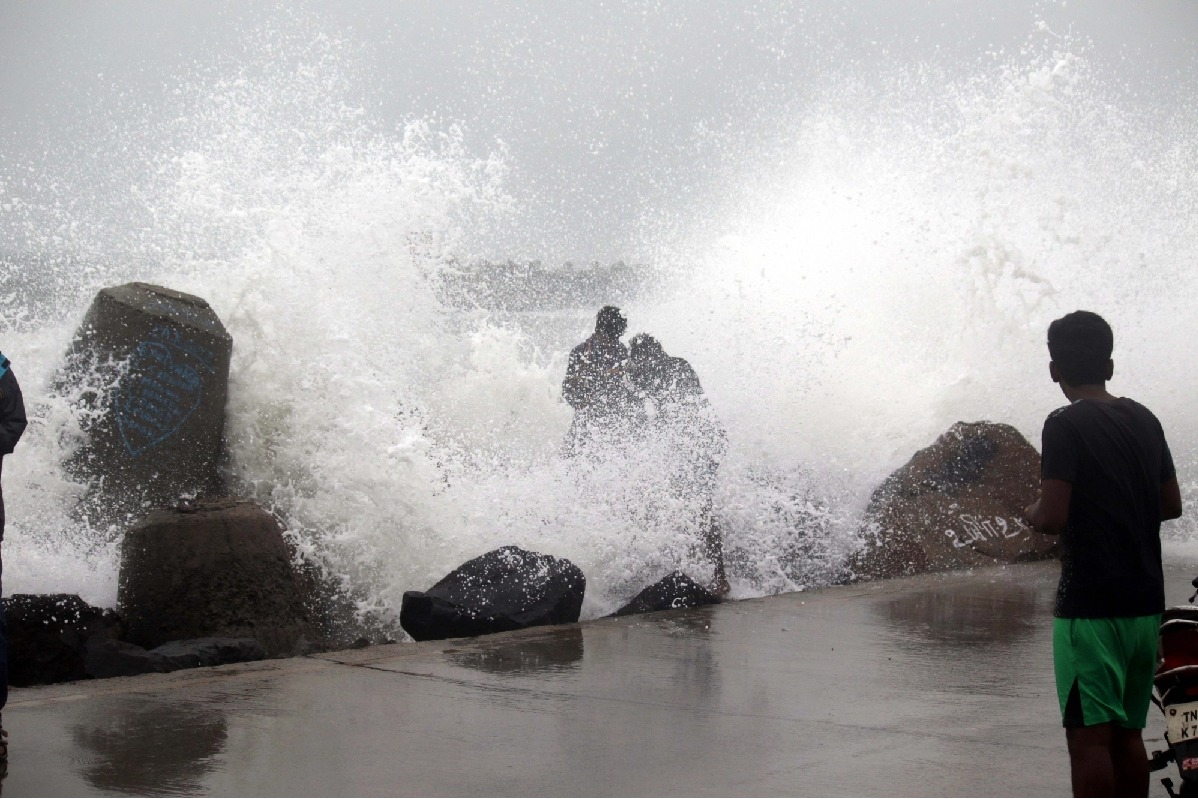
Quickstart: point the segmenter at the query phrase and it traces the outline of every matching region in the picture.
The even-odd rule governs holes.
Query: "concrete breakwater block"
[[[866,512],[865,546],[849,566],[859,579],[872,579],[1044,559],[1056,554],[1057,538],[1034,532],[1021,523],[1022,510],[1036,498],[1039,485],[1039,454],[1016,429],[1008,425],[988,422],[969,423],[959,422],[928,447],[917,452],[910,461],[891,475],[874,493]]]
[[[232,341],[216,314],[204,299],[158,286],[136,282],[100,290],[88,310],[68,352],[66,365],[55,381],[59,394],[76,397],[87,412],[83,426],[88,439],[67,464],[69,471],[94,485],[91,511],[115,517],[139,509],[175,504],[179,497],[221,492],[218,465],[222,457],[225,410]]]
[[[403,596],[400,619],[403,629],[417,641],[474,636],[544,625],[578,622],[587,581],[580,569],[570,561],[510,546],[494,550],[467,562],[453,571],[426,592],[408,591]]]
[[[301,585],[292,566],[291,556],[275,517],[252,503],[235,498],[202,501],[175,509],[154,511],[128,530],[124,538],[118,588],[118,610],[126,625],[126,640],[149,650],[175,640],[211,637],[257,638],[268,657],[301,654],[313,637],[304,610]]]

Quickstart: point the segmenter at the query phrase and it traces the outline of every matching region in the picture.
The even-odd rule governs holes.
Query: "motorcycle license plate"
[[[1198,738],[1198,701],[1168,706],[1164,713],[1167,725],[1167,738],[1170,744],[1173,745]]]

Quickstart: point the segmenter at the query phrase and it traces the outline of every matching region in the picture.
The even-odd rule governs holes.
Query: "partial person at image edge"
[[[11,368],[10,361],[0,353],[0,474],[2,474],[3,457],[13,452],[27,425],[27,420],[20,386]],[[7,702],[8,686],[7,632],[3,612],[0,612],[0,712]],[[0,768],[6,768],[8,753],[8,733],[3,727],[2,717],[0,717]],[[0,485],[0,545],[3,540],[5,517],[2,487]],[[0,552],[0,595],[2,595],[3,559]]]

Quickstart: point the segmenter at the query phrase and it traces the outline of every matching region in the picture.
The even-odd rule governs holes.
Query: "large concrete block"
[[[299,655],[313,637],[305,613],[301,587],[291,563],[291,556],[275,517],[252,503],[228,497],[177,509],[153,511],[125,533],[118,586],[118,608],[125,625],[127,640],[149,650],[175,640],[211,637],[256,638],[269,656]]]
[[[173,505],[180,497],[222,492],[219,466],[223,453],[223,436],[232,340],[205,299],[144,283],[131,283],[99,291],[85,317],[68,352],[67,365],[58,378],[58,392],[77,397],[85,411],[87,441],[67,465],[76,476],[89,480],[94,488],[89,510],[114,517],[148,508]]]

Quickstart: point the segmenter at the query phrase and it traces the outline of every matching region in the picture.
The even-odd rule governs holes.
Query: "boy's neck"
[[[1075,402],[1086,399],[1104,401],[1112,401],[1117,399],[1106,390],[1105,383],[1087,384],[1073,386],[1061,381],[1060,386],[1062,391],[1070,402]]]

